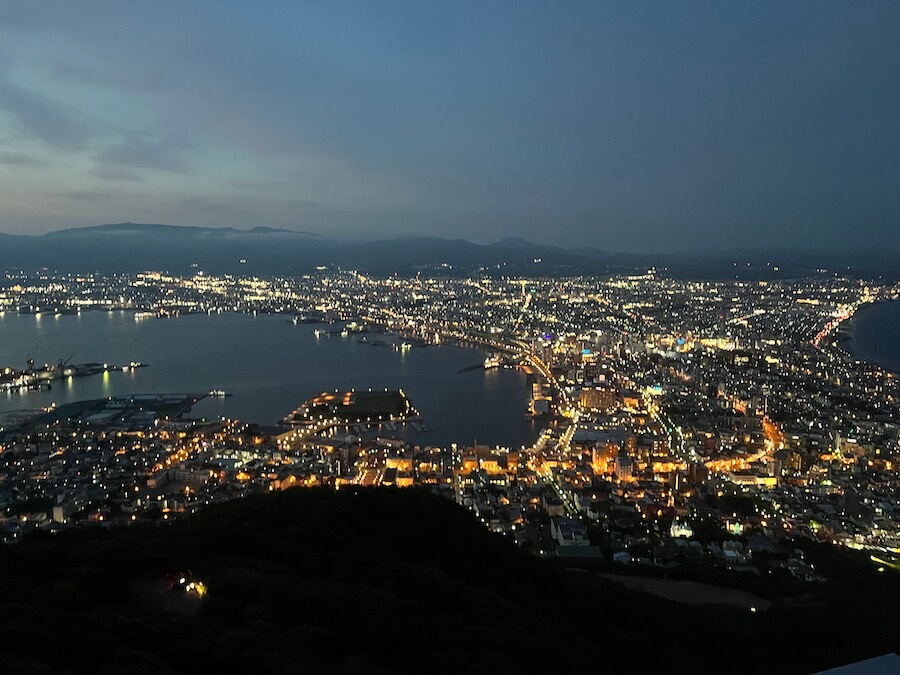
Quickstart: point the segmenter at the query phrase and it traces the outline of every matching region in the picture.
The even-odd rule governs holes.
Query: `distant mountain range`
[[[670,276],[700,278],[772,278],[810,274],[819,269],[868,277],[900,275],[900,251],[878,254],[850,251],[738,251],[684,255],[648,255],[613,253],[590,247],[567,249],[511,237],[486,246],[463,240],[432,237],[412,237],[366,241],[340,241],[311,233],[260,227],[251,229],[188,227],[158,224],[121,223],[68,229],[36,236],[0,234],[0,268],[47,268],[59,271],[131,272],[151,269],[182,273],[198,269],[214,273],[301,274],[322,266],[348,268],[375,273],[408,275],[423,271],[463,276],[475,272],[510,275],[563,275],[628,273],[653,267]]]

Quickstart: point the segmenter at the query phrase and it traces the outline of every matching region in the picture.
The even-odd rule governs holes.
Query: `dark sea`
[[[533,443],[539,430],[525,415],[529,394],[525,373],[512,369],[458,371],[484,361],[484,352],[451,346],[418,346],[404,352],[359,342],[359,334],[315,337],[314,328],[338,332],[341,326],[294,324],[283,316],[234,314],[181,316],[177,318],[135,320],[132,312],[116,311],[56,316],[7,313],[0,317],[0,367],[24,368],[31,354],[38,365],[71,358],[71,363],[93,362],[123,365],[136,360],[150,365],[145,368],[55,381],[51,390],[18,394],[0,392],[0,412],[113,396],[164,393],[204,393],[218,388],[232,394],[226,398],[208,398],[195,405],[191,416],[208,418],[229,417],[271,426],[317,392],[336,389],[402,388],[431,430],[420,434],[407,429],[409,441],[426,445],[446,446],[452,443],[500,444],[515,447]],[[369,340],[389,339],[379,335],[369,335]]]
[[[852,337],[847,346],[856,357],[870,361],[890,371],[900,373],[900,301],[892,301],[866,306],[857,312],[851,320],[851,333]]]

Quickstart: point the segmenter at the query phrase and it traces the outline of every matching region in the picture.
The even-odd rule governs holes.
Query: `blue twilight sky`
[[[0,232],[27,233],[124,220],[208,226],[274,226],[353,238],[432,235],[487,242],[510,236],[571,246],[583,243],[612,250],[651,251],[773,247],[900,247],[900,3],[892,0],[760,2],[529,2],[521,0],[259,2],[0,0]]]

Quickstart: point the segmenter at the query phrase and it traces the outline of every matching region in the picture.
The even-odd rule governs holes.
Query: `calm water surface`
[[[886,369],[900,373],[900,301],[882,303],[863,308],[852,319],[853,338],[850,348],[855,356],[875,363]]]
[[[0,394],[0,412],[101,397],[154,393],[204,392],[221,388],[234,395],[225,399],[206,399],[193,408],[194,415],[212,418],[223,416],[272,425],[318,391],[340,388],[402,388],[433,431],[410,435],[415,442],[438,445],[472,442],[517,446],[532,443],[538,433],[534,424],[524,418],[529,395],[525,375],[516,370],[457,372],[484,359],[483,352],[448,346],[417,347],[405,352],[358,343],[358,335],[315,338],[313,325],[294,325],[283,316],[254,316],[241,314],[192,315],[171,319],[134,320],[131,312],[92,312],[68,316],[6,314],[0,318],[0,366],[24,368],[30,353],[38,364],[67,359],[73,352],[72,363],[125,364],[134,360],[150,364],[147,368],[54,382],[52,390],[23,394]]]

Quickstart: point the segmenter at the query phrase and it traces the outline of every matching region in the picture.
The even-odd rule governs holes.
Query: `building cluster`
[[[900,287],[835,276],[768,282],[675,280],[654,272],[606,278],[455,278],[436,274],[385,278],[329,269],[301,277],[263,279],[197,274],[188,278],[156,273],[103,276],[8,274],[0,288],[0,311],[61,313],[94,309],[133,311],[136,318],[225,311],[284,313],[296,321],[342,323],[326,331],[380,331],[400,336],[411,349],[421,342],[476,344],[492,352],[491,363],[524,368],[534,381],[530,412],[547,423],[531,448],[425,447],[404,442],[393,417],[370,424],[320,424],[307,428],[261,429],[233,421],[206,425],[133,407],[10,421],[2,436],[0,504],[7,508],[3,528],[8,538],[32,527],[58,527],[82,519],[112,522],[178,514],[221,499],[296,486],[331,485],[428,486],[472,510],[486,526],[541,554],[604,558],[624,564],[676,565],[711,564],[757,573],[778,567],[807,580],[816,574],[793,553],[793,540],[803,537],[869,550],[881,562],[900,551],[900,385],[895,375],[853,356],[847,349],[847,319],[867,303],[900,298]]]

